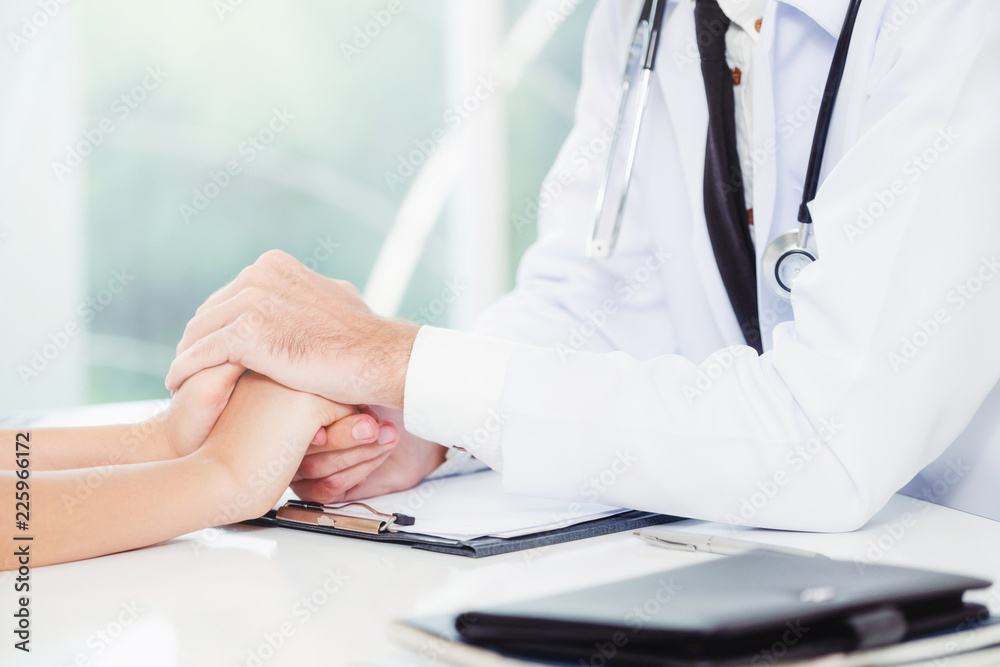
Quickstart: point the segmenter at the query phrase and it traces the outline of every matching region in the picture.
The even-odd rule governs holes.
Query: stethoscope
[[[645,0],[629,50],[619,97],[615,132],[611,140],[608,159],[598,193],[594,220],[591,225],[587,256],[596,259],[608,258],[614,248],[621,226],[641,125],[658,48],[666,0]],[[835,50],[817,119],[798,216],[798,228],[781,234],[768,244],[762,256],[763,280],[775,294],[787,300],[791,299],[791,287],[798,274],[818,257],[808,205],[815,197],[818,187],[823,158],[835,103],[843,76],[853,31],[861,0],[851,0]],[[606,212],[608,184],[612,182],[612,172],[617,166],[616,156],[619,138],[626,135],[630,138],[621,181],[621,192],[615,211],[610,237],[598,238],[598,227]],[[634,109],[632,128],[625,126],[629,108]]]

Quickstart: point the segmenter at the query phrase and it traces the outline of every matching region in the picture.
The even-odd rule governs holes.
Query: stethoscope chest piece
[[[790,230],[773,239],[766,247],[761,260],[762,272],[765,283],[771,291],[786,300],[790,300],[792,284],[804,268],[815,261],[818,256],[814,236],[807,233],[803,235],[802,230]],[[806,237],[803,244],[802,236]]]

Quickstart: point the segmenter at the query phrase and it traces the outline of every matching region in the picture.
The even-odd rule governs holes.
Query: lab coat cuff
[[[445,446],[466,451],[495,470],[502,470],[501,444],[501,428],[504,420],[500,410],[502,393],[513,343],[468,333],[423,325],[418,333],[410,356],[404,393],[404,425],[410,433]]]

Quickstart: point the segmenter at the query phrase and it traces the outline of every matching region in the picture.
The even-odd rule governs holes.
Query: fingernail
[[[360,441],[367,441],[372,439],[375,435],[374,430],[369,420],[364,419],[355,424],[352,430],[352,435],[355,440]]]
[[[396,430],[393,426],[387,425],[381,425],[379,429],[378,440],[379,444],[383,445],[391,443],[396,437]]]

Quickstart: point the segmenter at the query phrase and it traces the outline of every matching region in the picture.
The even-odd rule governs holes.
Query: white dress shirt
[[[732,22],[726,34],[726,53],[727,61],[731,69],[739,71],[739,84],[734,75],[734,93],[737,146],[741,167],[746,208],[753,209],[753,173],[752,146],[753,128],[752,124],[753,76],[754,52],[759,38],[758,21],[762,21],[765,0],[719,0],[720,7]]]

